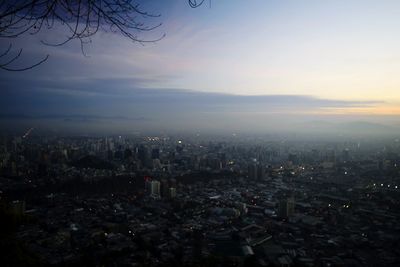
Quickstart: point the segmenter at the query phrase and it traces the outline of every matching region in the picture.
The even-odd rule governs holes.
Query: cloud
[[[161,83],[170,77],[156,76],[150,79],[146,78],[86,78],[57,80],[49,78],[43,78],[25,77],[19,80],[5,78],[0,81],[2,99],[0,101],[2,107],[1,114],[22,114],[36,116],[79,114],[90,116],[96,116],[153,117],[157,118],[169,116],[180,116],[190,114],[196,115],[203,113],[279,113],[283,114],[316,112],[328,108],[356,108],[370,107],[384,103],[380,101],[353,101],[318,98],[312,96],[296,95],[257,95],[253,96],[194,91],[190,90],[162,88],[144,88],[149,83]]]
[[[71,115],[67,114],[63,115],[36,115],[16,114],[0,114],[0,119],[26,120],[54,120],[73,121],[71,122],[78,121],[83,121],[88,122],[93,121],[93,122],[106,120],[129,121],[145,121],[149,119],[143,117],[139,117],[133,118],[135,117],[115,116],[109,116],[93,115],[75,114]]]
[[[159,107],[172,106],[176,108],[189,106],[194,110],[206,108],[210,111],[231,111],[235,109],[258,112],[263,111],[295,110],[296,111],[308,109],[370,107],[384,102],[380,101],[355,101],[328,99],[304,95],[243,95],[203,92],[191,90],[161,88],[144,88],[149,83],[161,83],[170,77],[156,77],[149,78],[124,77],[120,78],[88,78],[57,80],[42,78],[36,79],[29,76],[21,79],[5,78],[0,81],[3,99],[13,99],[16,104],[20,101],[27,104],[26,111],[31,112],[28,108],[36,103],[41,104],[45,102],[49,104],[42,106],[44,112],[47,108],[50,113],[55,112],[51,108],[51,102],[63,99],[63,105],[75,105],[81,103],[88,105],[104,104],[108,105],[128,105],[133,103],[154,108]],[[13,107],[10,102],[2,100],[3,105]],[[60,105],[59,113],[65,113]],[[105,113],[100,108],[97,112]]]
[[[179,132],[196,131],[250,132],[271,131],[306,131],[311,127],[306,127],[301,123],[319,116],[318,119],[331,121],[333,117],[321,115],[325,109],[338,109],[343,110],[355,108],[369,108],[384,103],[380,101],[354,101],[320,98],[304,95],[260,95],[254,96],[204,92],[189,90],[165,88],[142,88],[148,81],[147,79],[127,78],[118,79],[100,78],[86,78],[57,80],[49,78],[24,77],[18,80],[14,79],[0,79],[1,94],[0,103],[0,126],[4,129],[23,129],[27,127],[32,127],[65,133],[71,132],[90,133],[116,133],[138,131],[149,131],[156,133],[163,131],[175,131]],[[150,82],[162,82],[166,77],[155,77]],[[332,131],[335,127],[331,127],[328,131]]]

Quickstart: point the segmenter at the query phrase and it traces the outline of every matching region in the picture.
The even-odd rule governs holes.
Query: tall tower
[[[152,166],[152,162],[150,158],[150,153],[148,148],[144,145],[140,145],[140,147],[138,149],[138,157],[141,162],[142,166],[145,167],[151,168]]]
[[[286,218],[290,217],[294,214],[295,202],[294,197],[292,196],[287,198],[282,199],[279,201],[278,212],[278,216],[281,218]]]
[[[257,164],[255,163],[251,163],[250,165],[249,163],[248,170],[248,177],[252,180],[256,180],[257,178]]]
[[[151,181],[151,188],[150,186],[151,191],[149,192],[151,192],[151,196],[158,198],[160,198],[160,189],[161,185],[159,181]]]
[[[263,180],[265,177],[265,169],[264,165],[260,164],[257,167],[257,180]]]

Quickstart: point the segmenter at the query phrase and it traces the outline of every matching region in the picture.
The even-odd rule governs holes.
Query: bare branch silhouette
[[[35,35],[43,30],[53,30],[57,27],[63,27],[66,34],[65,39],[56,41],[41,40],[44,45],[55,46],[61,46],[73,40],[79,40],[82,52],[85,56],[84,48],[85,44],[91,43],[91,37],[100,31],[117,33],[135,42],[142,44],[156,42],[164,38],[165,33],[155,38],[149,38],[143,33],[152,31],[160,27],[162,23],[154,23],[152,19],[160,17],[160,14],[154,14],[143,10],[137,0],[28,0],[0,0],[0,39],[9,39],[16,38],[25,34]],[[19,51],[15,57],[3,63],[5,57],[10,54],[11,46],[9,46],[0,58],[0,69],[7,70],[25,70],[31,68],[9,68],[10,64],[15,63],[17,59],[21,56],[22,50]],[[201,5],[205,1],[188,0],[190,7],[195,8]],[[42,63],[47,60],[48,56],[31,66],[32,68]]]
[[[14,38],[26,33],[35,34],[41,31],[44,25],[49,29],[53,29],[58,23],[66,28],[68,33],[66,39],[60,42],[53,42],[43,41],[44,44],[59,46],[76,39],[84,43],[100,29],[119,33],[135,42],[143,43],[159,41],[163,36],[157,38],[151,39],[140,38],[140,33],[151,31],[161,26],[161,23],[149,26],[145,19],[159,17],[161,14],[153,14],[142,10],[140,5],[130,0],[32,0],[29,2],[16,0],[11,1],[3,0],[0,12],[0,38]]]
[[[19,37],[28,34],[33,35],[37,34],[43,30],[54,30],[59,27],[63,28],[62,32],[66,32],[65,39],[56,41],[42,40],[42,44],[50,46],[61,46],[78,39],[83,56],[86,56],[85,49],[85,45],[92,42],[91,37],[100,31],[117,33],[133,41],[143,45],[147,43],[154,43],[164,38],[165,33],[155,38],[147,38],[145,32],[150,32],[160,27],[162,23],[153,23],[149,20],[160,17],[160,14],[154,14],[143,10],[138,0],[28,0],[0,0],[0,39],[10,39]],[[10,64],[16,64],[22,53],[22,49],[17,52],[15,56],[10,59],[6,60],[6,57],[11,56],[12,44],[0,55],[0,69],[11,71],[20,71],[33,68],[41,64],[47,60],[49,56],[28,67],[16,68],[12,68]],[[204,0],[188,0],[189,6],[193,8],[197,8],[203,4]]]
[[[190,7],[195,8],[196,8],[202,5],[204,1],[205,0],[188,0]]]
[[[19,49],[16,55],[10,57],[12,58],[8,59],[6,58],[11,55],[12,49],[12,44],[9,44],[9,45],[5,51],[0,54],[0,69],[8,71],[25,71],[33,68],[40,65],[41,64],[46,61],[49,57],[47,54],[44,58],[37,62],[33,64],[29,65],[25,67],[12,67],[13,63],[15,63],[20,57],[22,55],[23,49]]]

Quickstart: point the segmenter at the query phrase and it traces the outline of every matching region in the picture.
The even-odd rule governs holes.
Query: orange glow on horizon
[[[390,105],[381,105],[377,106],[359,107],[329,108],[325,108],[315,113],[330,115],[371,115],[394,116],[400,116],[400,106]]]

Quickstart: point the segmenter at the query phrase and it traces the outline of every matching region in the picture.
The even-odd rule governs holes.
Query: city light
[[[50,230],[55,224],[63,231],[63,223],[79,221],[79,226],[84,226],[85,231],[73,230],[83,240],[96,240],[100,234],[107,246],[124,247],[127,243],[136,254],[143,238],[135,238],[136,228],[142,236],[158,237],[146,245],[164,252],[181,250],[193,256],[192,246],[168,247],[179,239],[182,243],[195,241],[191,235],[181,234],[189,231],[201,236],[203,248],[212,249],[208,244],[214,244],[213,236],[222,235],[228,243],[233,233],[238,233],[239,246],[250,240],[269,240],[275,237],[274,242],[280,244],[279,234],[290,226],[298,229],[291,234],[299,240],[305,237],[302,232],[315,224],[317,233],[332,238],[339,235],[347,242],[351,242],[351,236],[358,235],[372,242],[386,237],[367,236],[364,232],[371,224],[369,218],[384,225],[388,220],[394,225],[398,218],[395,210],[387,209],[385,203],[397,197],[392,194],[377,194],[376,188],[398,190],[397,179],[381,169],[380,179],[393,182],[381,183],[371,182],[371,177],[364,175],[364,158],[353,157],[352,165],[359,165],[351,170],[351,182],[342,177],[350,174],[349,170],[339,170],[330,164],[323,167],[319,163],[325,160],[325,143],[308,145],[319,151],[313,159],[305,157],[296,164],[289,160],[289,154],[280,151],[295,151],[299,154],[308,153],[301,144],[284,144],[263,148],[256,144],[239,145],[234,141],[208,142],[206,146],[200,147],[197,138],[185,138],[185,150],[180,149],[174,136],[164,139],[163,143],[155,144],[153,140],[144,138],[135,139],[117,137],[72,138],[60,144],[59,138],[47,143],[39,139],[35,145],[41,152],[51,146],[50,155],[54,155],[53,161],[45,162],[59,180],[60,185],[66,185],[65,190],[72,190],[69,194],[63,192],[63,186],[52,187],[51,197],[39,202],[40,194],[31,200],[29,195],[22,201],[12,201],[13,211],[23,213],[25,200],[29,204],[37,221],[31,221],[32,225],[45,225]],[[11,184],[16,193],[20,185],[23,193],[28,186],[33,191],[46,185],[49,177],[36,175],[42,161],[48,160],[40,158],[26,159],[26,165],[20,164],[19,170],[26,183]],[[52,247],[60,248],[62,243],[53,242],[54,232],[44,230],[32,237],[28,227],[17,230],[30,238],[26,242],[46,251],[52,251],[51,247],[43,247],[40,240],[49,240]],[[105,170],[96,165],[71,168],[67,164],[73,164],[82,158],[82,153],[111,164],[113,168]],[[28,145],[7,153],[14,156],[4,159],[10,167],[1,169],[6,174],[15,164],[10,159],[18,159],[27,149]],[[78,176],[83,178],[74,180],[72,187],[69,178],[64,175],[70,171],[72,177]],[[91,242],[103,254],[104,243]],[[74,154],[77,142],[82,146],[80,154]],[[293,246],[316,249],[301,242]],[[327,256],[331,255],[322,247],[316,251]],[[383,209],[391,217],[383,217],[379,214]],[[160,262],[163,258],[163,254],[153,256]],[[77,242],[76,247],[83,251],[84,246]],[[388,234],[393,230],[384,228],[382,232]],[[261,237],[252,239],[252,231]],[[375,154],[367,151],[367,155],[372,159]],[[293,224],[292,219],[298,219],[300,223]],[[346,236],[350,228],[354,235]],[[0,177],[3,184],[9,179]],[[259,221],[268,222],[269,228]],[[75,252],[67,251],[63,254],[67,255]],[[335,218],[340,218],[341,223],[337,223]],[[306,163],[308,171],[304,174]],[[328,227],[319,227],[322,223]],[[311,236],[310,240],[319,240]]]

